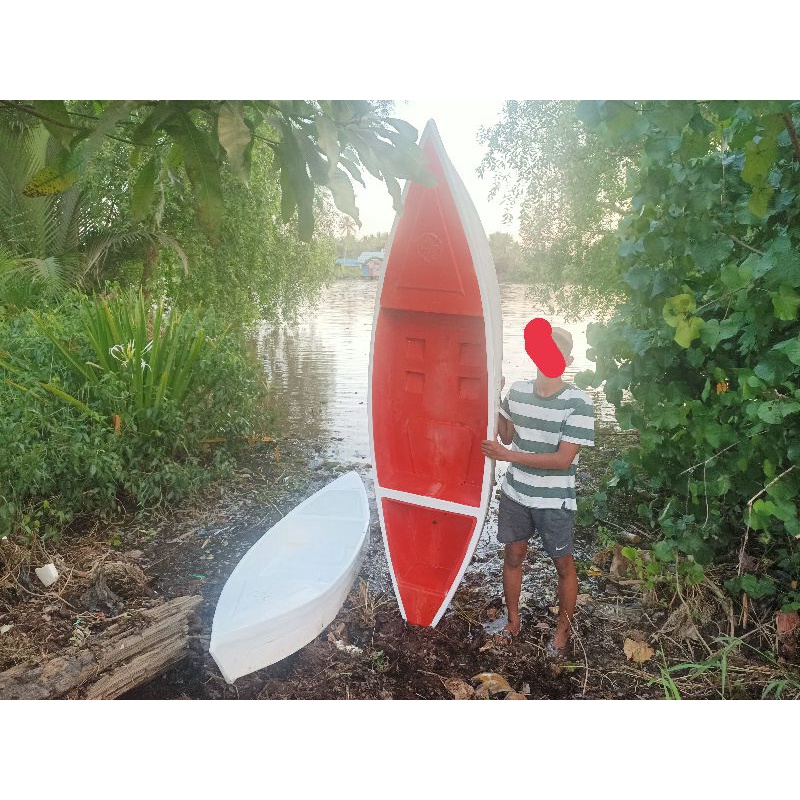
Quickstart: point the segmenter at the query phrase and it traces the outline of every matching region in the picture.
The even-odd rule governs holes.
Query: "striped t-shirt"
[[[511,446],[512,450],[533,453],[550,453],[558,451],[560,441],[590,446],[594,446],[594,416],[592,398],[569,383],[551,397],[542,397],[537,394],[534,380],[514,382],[500,407],[500,413],[514,424],[515,432]],[[579,458],[577,454],[567,470],[545,469],[509,464],[502,487],[507,496],[523,505],[534,508],[562,508],[576,510],[575,475]]]

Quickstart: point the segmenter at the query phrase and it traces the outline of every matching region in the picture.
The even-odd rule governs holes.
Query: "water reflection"
[[[377,280],[343,279],[335,282],[323,292],[317,304],[296,324],[264,325],[258,335],[257,351],[271,385],[282,434],[316,442],[326,458],[347,463],[367,463],[369,459],[367,407],[369,354]],[[535,377],[535,367],[524,349],[523,329],[528,320],[542,314],[526,300],[524,285],[501,285],[501,299],[504,329],[504,351],[503,370],[507,388],[513,381]],[[574,342],[574,361],[565,375],[571,380],[575,373],[593,366],[586,358],[586,326],[591,319],[572,324],[552,316],[549,321],[570,331]],[[607,422],[613,421],[613,407],[608,404],[601,392],[594,392],[598,418]]]

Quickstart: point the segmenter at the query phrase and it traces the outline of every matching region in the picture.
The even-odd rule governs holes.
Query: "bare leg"
[[[559,616],[555,635],[553,641],[553,646],[560,651],[564,650],[569,640],[571,633],[571,620],[576,606],[578,585],[575,566],[572,554],[553,560],[558,573],[558,586]]]
[[[508,613],[508,623],[505,630],[516,636],[520,630],[519,600],[521,591],[522,579],[522,565],[525,559],[528,547],[527,541],[523,541],[506,544],[504,553],[503,582],[505,600]]]

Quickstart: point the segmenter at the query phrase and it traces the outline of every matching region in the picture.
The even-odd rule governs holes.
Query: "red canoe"
[[[377,292],[370,362],[369,401],[370,436],[378,510],[389,564],[401,613],[409,623],[435,627],[455,592],[481,535],[493,483],[494,465],[481,454],[481,440],[495,438],[502,356],[502,330],[499,289],[488,242],[477,213],[464,186],[448,158],[433,120],[426,125],[420,144],[439,183],[433,188],[407,182],[402,211],[395,220],[383,275]]]

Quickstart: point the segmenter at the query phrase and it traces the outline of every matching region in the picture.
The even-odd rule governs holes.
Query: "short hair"
[[[563,328],[553,326],[551,334],[554,341],[564,357],[568,357],[571,353],[573,346],[573,342],[571,334]]]

